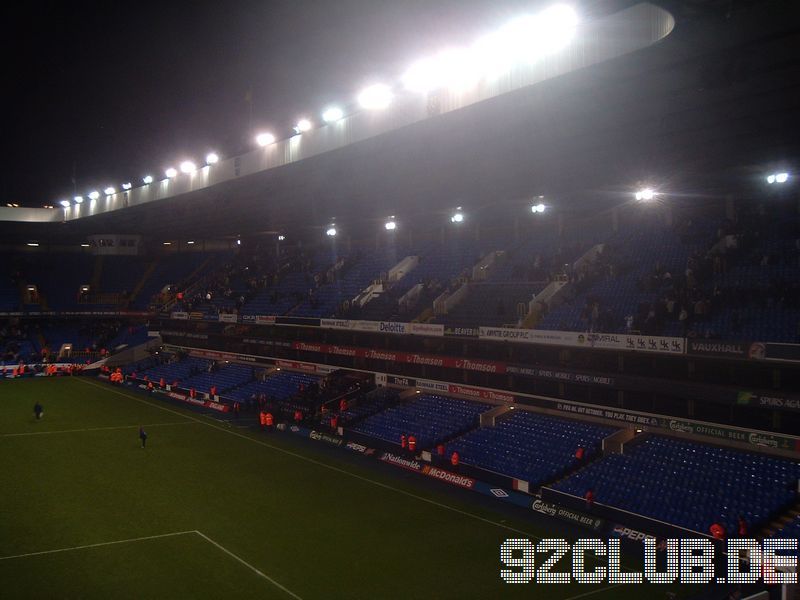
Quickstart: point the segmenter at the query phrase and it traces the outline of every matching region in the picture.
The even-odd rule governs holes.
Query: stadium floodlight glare
[[[531,206],[531,212],[537,214],[544,213],[546,209],[546,206],[542,203],[538,203],[536,204]]]
[[[342,109],[336,106],[332,106],[325,109],[322,115],[323,120],[327,123],[332,123],[343,119],[344,113]]]
[[[96,190],[92,190],[88,195],[89,199],[93,200],[97,200],[100,196],[100,193]]]
[[[768,184],[781,183],[786,183],[789,178],[789,173],[785,172],[775,173],[769,174],[766,178]]]
[[[267,146],[272,144],[277,140],[273,134],[267,132],[263,132],[258,134],[255,139],[258,145],[262,147]]]
[[[443,51],[438,55],[436,60],[440,74],[442,85],[454,91],[464,91],[476,85],[480,77],[479,72],[475,69],[476,63],[470,50],[462,48],[453,48]]]
[[[39,245],[39,243],[35,242],[28,242],[26,245],[30,247],[38,247]]]
[[[210,165],[215,164],[219,161],[219,157],[216,153],[212,152],[208,154],[207,155],[205,159],[207,165]]]
[[[509,49],[507,40],[501,32],[493,32],[480,38],[471,46],[470,51],[474,64],[474,68],[477,75],[492,82],[512,69],[514,63],[513,54]]]
[[[650,201],[656,196],[656,192],[650,188],[645,188],[640,190],[635,193],[635,199],[638,201]]]
[[[295,133],[299,134],[310,130],[313,126],[310,120],[305,118],[301,118],[297,123],[294,128]]]
[[[464,220],[464,216],[459,206],[456,212],[452,215],[450,219],[452,223],[462,223]]]
[[[393,218],[391,220],[387,221],[384,225],[385,229],[388,231],[392,231],[396,229],[397,225]]]
[[[153,177],[149,175],[145,175],[142,180],[145,185],[147,185],[153,182]]]
[[[188,245],[193,245],[196,243],[192,240],[190,240],[186,242]]]
[[[104,193],[108,196],[109,195],[114,195],[116,192],[115,188],[112,186],[108,186],[108,187],[104,189]]]
[[[166,168],[165,174],[167,178],[174,178],[177,174],[178,173],[176,169],[172,167],[171,167],[167,169]]]
[[[81,196],[75,196],[73,199],[76,204],[81,204],[84,200],[85,199]]]
[[[541,35],[541,50],[547,53],[557,52],[569,43],[575,35],[578,19],[576,12],[569,6],[562,4],[557,4],[546,9],[538,15],[541,22],[539,30]]]
[[[190,173],[195,172],[197,168],[194,162],[187,160],[180,163],[180,169],[182,173]]]
[[[90,247],[90,244],[88,243],[81,243],[80,246],[83,247]]]
[[[334,237],[337,235],[337,231],[335,227],[331,226],[326,231],[326,235],[330,237]]]
[[[63,200],[59,201],[59,203],[62,207],[67,208],[71,205],[70,201],[68,200]]]
[[[513,20],[500,30],[504,43],[505,51],[517,62],[531,63],[548,54],[559,51],[573,39],[577,27],[578,17],[574,10],[570,7],[559,3],[535,15],[524,15]]]
[[[441,85],[439,65],[435,59],[430,58],[426,58],[413,63],[406,71],[401,79],[404,86],[408,91],[425,94],[436,89]]]
[[[286,239],[284,235],[279,235],[278,237],[278,241],[284,241]]]
[[[368,110],[377,110],[387,108],[391,103],[393,96],[390,87],[384,84],[375,84],[367,87],[358,94],[358,102],[361,107]]]
[[[125,182],[127,183],[123,183],[121,187],[122,187],[123,190],[129,190],[132,188],[132,184],[129,182]]]

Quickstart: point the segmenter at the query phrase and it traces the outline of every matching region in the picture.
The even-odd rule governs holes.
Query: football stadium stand
[[[796,501],[800,466],[799,462],[658,436],[648,436],[643,440],[628,444],[623,454],[612,454],[588,465],[578,472],[554,485],[554,489],[582,498],[589,489],[595,493],[595,502],[670,523],[695,532],[707,533],[713,523],[719,522],[730,532],[736,531],[739,516],[743,517],[752,528],[760,528]]]
[[[480,413],[490,409],[491,405],[435,395],[422,394],[409,401],[368,417],[353,427],[354,431],[394,444],[400,445],[401,435],[414,435],[417,439],[419,448],[431,448],[437,444],[477,426]]]
[[[522,411],[514,411],[499,419],[493,427],[480,427],[446,444],[446,456],[457,451],[463,463],[526,481],[534,488],[553,480],[600,454],[603,439],[614,432],[616,428],[574,421]],[[580,461],[576,457],[577,448],[582,448],[585,454]]]

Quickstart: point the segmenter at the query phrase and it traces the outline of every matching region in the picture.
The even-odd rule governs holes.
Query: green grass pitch
[[[370,598],[593,598],[597,599],[664,598],[670,586],[507,585],[500,580],[499,545],[507,537],[562,537],[558,530],[543,531],[521,517],[515,520],[450,494],[394,477],[391,469],[364,468],[285,439],[289,436],[227,427],[210,418],[87,379],[3,381],[0,385],[0,598]],[[142,450],[136,432],[142,423],[149,432],[148,448]],[[36,399],[44,404],[44,418],[37,423],[31,411]]]

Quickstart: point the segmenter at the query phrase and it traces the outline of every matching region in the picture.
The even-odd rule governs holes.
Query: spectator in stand
[[[748,537],[749,528],[747,523],[743,516],[739,515],[737,524],[738,534],[739,537]]]
[[[453,451],[450,457],[451,467],[452,465],[453,469],[457,469],[460,463],[460,456],[458,452],[457,451]]]

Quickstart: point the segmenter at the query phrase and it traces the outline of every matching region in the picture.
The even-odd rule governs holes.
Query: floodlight
[[[82,196],[75,196],[73,199],[76,204],[79,204],[83,202],[84,200]]]
[[[776,177],[774,174],[771,174],[766,177],[768,185],[769,184],[771,184],[775,183]]]
[[[330,123],[335,122],[343,118],[344,114],[343,110],[337,106],[333,106],[326,109],[322,114],[322,118],[326,123]]]
[[[177,174],[178,173],[176,169],[172,167],[169,167],[165,172],[166,177],[169,178],[174,178]]]
[[[283,235],[279,235],[278,237],[278,241],[283,241],[285,240],[285,236]]]
[[[152,183],[153,179],[153,177],[149,175],[146,176],[142,178],[144,179],[142,180],[145,185]]]
[[[63,200],[59,201],[59,203],[62,207],[67,208],[71,205],[70,201],[68,200]]]
[[[374,84],[364,89],[358,96],[358,103],[362,108],[370,110],[383,109],[389,106],[392,100],[393,96],[391,89],[387,85],[381,84]]]
[[[514,63],[513,54],[509,49],[508,39],[500,32],[494,32],[479,38],[470,48],[475,70],[478,75],[490,81],[495,80],[512,69]]]
[[[440,77],[439,66],[435,60],[430,58],[426,58],[413,63],[405,72],[401,79],[404,86],[409,91],[421,93],[427,93],[434,90],[441,84]]]
[[[207,165],[216,164],[219,160],[219,156],[215,153],[212,152],[207,155],[205,160]]]
[[[180,168],[181,172],[186,173],[192,173],[197,169],[196,164],[191,161],[187,160],[180,163]]]
[[[640,190],[635,193],[635,199],[638,201],[650,201],[655,197],[656,193],[650,188],[645,188]]]
[[[92,190],[88,195],[88,197],[92,200],[96,200],[100,197],[100,193],[96,190]]]
[[[294,127],[294,131],[299,134],[308,131],[312,128],[312,124],[310,120],[302,117]]]
[[[103,190],[106,195],[112,195],[116,193],[116,191],[114,187],[113,186],[109,186]]]
[[[196,243],[192,240],[190,240],[186,242],[188,245],[193,245]]]
[[[80,246],[83,247],[90,247],[90,244],[86,243],[81,243]]]
[[[475,85],[480,77],[475,67],[475,61],[470,51],[463,48],[452,48],[441,52],[437,57],[438,69],[441,79],[441,84],[455,91],[462,91]]]
[[[333,237],[337,235],[337,231],[335,227],[331,227],[326,230],[326,235],[330,237]]]
[[[397,226],[395,221],[394,220],[390,220],[386,222],[384,226],[387,231],[391,231],[395,230]]]
[[[776,183],[784,183],[789,180],[787,179],[789,178],[789,174],[785,172],[783,172],[775,174],[775,179]]]
[[[574,36],[578,21],[578,17],[573,8],[563,4],[558,4],[544,10],[543,12],[539,14],[541,39],[541,50],[547,53],[556,52],[568,44]]]
[[[464,214],[459,211],[458,210],[451,218],[451,222],[455,223],[459,223],[463,222],[464,218]]]
[[[534,213],[544,213],[546,208],[544,204],[542,203],[538,203],[536,204],[531,206],[531,211]]]
[[[256,141],[258,145],[263,147],[274,143],[276,139],[274,135],[268,132],[264,132],[256,135]]]
[[[35,242],[28,242],[26,245],[30,247],[38,247],[39,245],[39,243]]]

